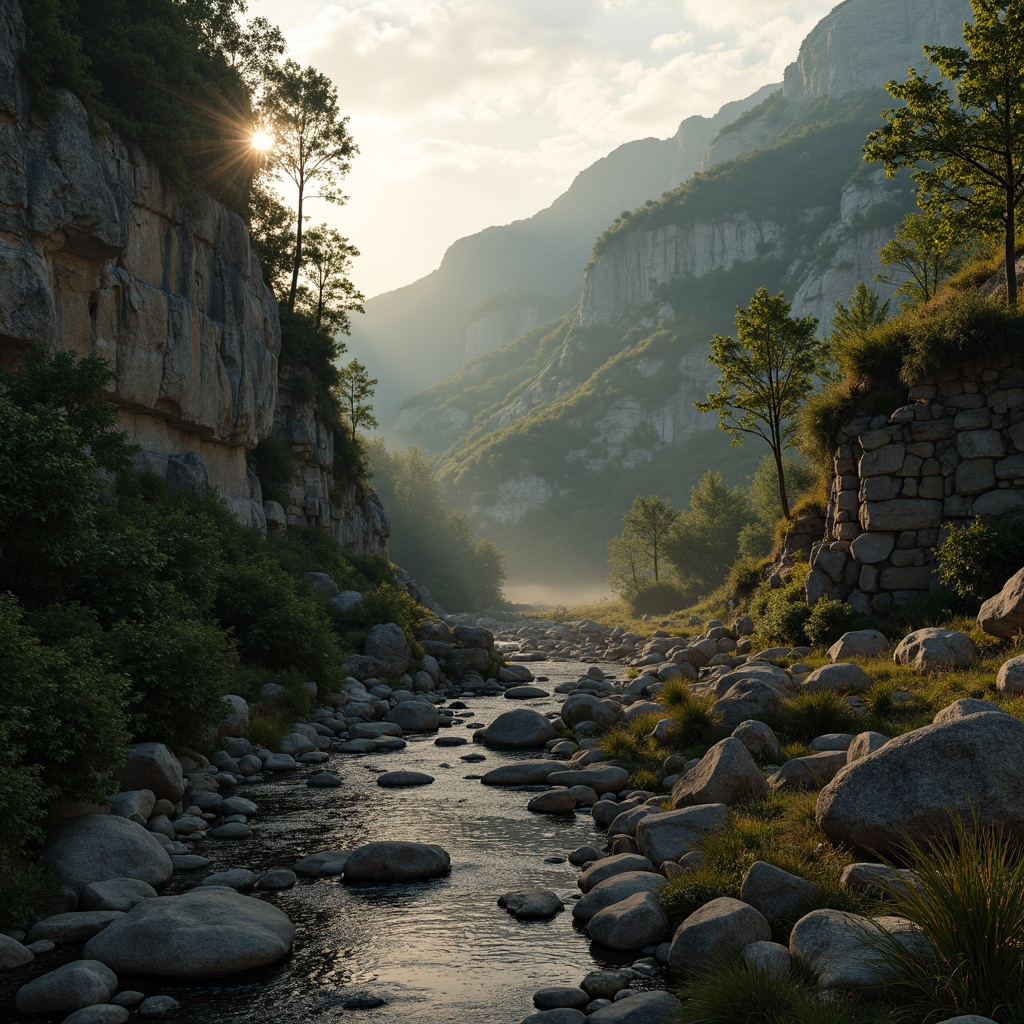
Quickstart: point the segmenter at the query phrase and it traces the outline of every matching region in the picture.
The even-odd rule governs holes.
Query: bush
[[[806,572],[794,566],[788,583],[772,590],[767,583],[761,585],[752,601],[751,612],[755,622],[757,638],[768,645],[802,646],[809,641],[804,627],[812,612],[806,603],[805,584]]]
[[[939,1019],[974,1014],[1010,1024],[1024,1018],[1024,905],[1024,846],[1004,830],[980,825],[977,820],[967,823],[955,816],[949,829],[924,847],[908,840],[900,857],[915,871],[917,887],[890,887],[889,913],[908,918],[918,924],[934,955],[915,955],[893,938],[881,932],[873,936],[872,944],[895,967],[900,1007],[896,1019]]]
[[[695,869],[667,883],[659,893],[659,902],[673,929],[688,916],[708,902],[721,897],[739,898],[741,875],[718,868],[704,866]]]
[[[128,681],[94,658],[85,642],[69,640],[66,647],[44,647],[22,621],[22,611],[13,595],[0,595],[0,755],[0,817],[4,824],[0,834],[0,868],[38,839],[49,803],[58,796],[71,800],[104,801],[108,787],[102,774],[116,768],[123,759],[127,734],[124,710],[128,694]]]
[[[965,525],[952,525],[948,527],[947,539],[936,549],[938,579],[974,609],[988,598],[997,594],[1010,576],[1024,565],[1024,518],[994,519],[980,515]]]
[[[843,698],[831,690],[802,693],[786,701],[775,722],[775,726],[783,735],[806,743],[818,736],[835,732],[848,732],[855,723],[854,715]]]
[[[768,572],[773,564],[773,559],[766,557],[754,557],[744,556],[733,563],[729,570],[726,582],[728,594],[735,600],[742,603],[748,601],[762,584],[766,581]]]
[[[208,731],[223,716],[224,710],[220,698],[228,692],[236,662],[236,654],[231,638],[215,625],[188,619],[165,617],[144,621],[120,620],[104,638],[103,647],[113,665],[131,679],[132,687],[128,713],[130,731],[134,740],[159,741],[173,748],[202,744]]]
[[[815,647],[829,647],[845,633],[853,629],[862,628],[860,618],[846,602],[826,598],[820,600],[814,605],[804,626],[804,632],[810,644]]]
[[[289,503],[291,485],[297,474],[297,466],[287,442],[279,436],[273,434],[259,442],[253,452],[253,459],[260,482],[263,499],[267,501],[276,501],[286,508]]]
[[[40,912],[55,900],[59,893],[60,883],[56,875],[46,865],[30,864],[11,869],[0,868],[0,927],[11,928],[34,920]]]
[[[677,587],[671,584],[658,582],[647,585],[636,594],[628,599],[629,606],[633,615],[662,615],[684,606],[687,602],[686,595]]]
[[[400,626],[417,658],[419,649],[418,637],[421,626],[430,616],[429,612],[404,591],[393,585],[383,584],[374,591],[364,594],[362,601],[343,611],[331,608],[331,613],[337,628],[345,634],[346,641],[354,647],[361,647],[369,630],[376,624],[391,622]]]

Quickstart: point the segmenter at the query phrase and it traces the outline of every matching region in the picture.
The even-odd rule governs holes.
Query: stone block
[[[869,565],[864,565],[861,570],[859,582],[859,589],[868,594],[876,593],[880,588],[880,575],[879,571],[875,566]]]
[[[942,467],[940,462],[935,458],[927,458],[922,465],[921,475],[925,477],[938,476],[942,475]]]
[[[875,450],[867,452],[860,459],[858,468],[861,478],[890,475],[898,472],[902,467],[906,453],[905,446],[901,444],[889,444]]]
[[[900,478],[892,476],[867,477],[861,482],[860,495],[860,501],[885,501],[898,497],[901,491],[902,482]]]
[[[978,495],[995,488],[996,479],[992,459],[969,459],[961,463],[957,468],[955,476],[956,492],[961,495]]]
[[[939,500],[917,499],[898,499],[886,501],[866,502],[860,509],[860,522],[863,529],[870,532],[905,530],[930,529],[939,527],[943,511],[943,505]]]
[[[942,504],[943,514],[943,518],[958,518],[969,517],[972,513],[974,502],[973,498],[955,495],[946,498]]]
[[[848,557],[845,552],[821,548],[816,555],[813,567],[826,573],[833,582],[840,582]]]
[[[856,561],[865,564],[872,564],[881,562],[888,558],[895,545],[895,537],[890,533],[862,533],[851,543],[851,553]]]
[[[891,443],[892,439],[892,431],[885,429],[871,430],[865,432],[859,436],[858,440],[863,451],[868,452],[873,451]]]
[[[915,477],[920,475],[921,470],[924,460],[919,456],[908,453],[905,457],[901,471],[904,477]]]
[[[918,498],[933,499],[941,499],[945,496],[944,491],[945,490],[943,478],[936,476],[925,477],[918,481],[917,492]]]
[[[908,479],[904,479],[902,487],[901,494],[903,497],[914,498],[918,496],[918,482],[916,478],[910,478]]]
[[[1000,480],[1013,480],[1024,476],[1024,455],[1013,455],[996,463],[994,469],[996,478]]]
[[[1003,489],[991,491],[974,499],[973,508],[973,515],[990,515],[997,516],[1012,513],[1017,513],[1024,510],[1024,492],[1016,489]]]
[[[889,567],[882,569],[880,576],[880,584],[882,589],[890,591],[925,590],[929,588],[932,578],[931,568],[921,566],[919,567]]]
[[[972,430],[959,434],[956,439],[956,448],[961,457],[965,459],[990,458],[1002,457],[1005,453],[1005,443],[1000,431],[990,430]]]
[[[1014,447],[1019,451],[1024,452],[1024,421],[1009,428],[1007,433]]]
[[[851,541],[859,535],[861,530],[858,522],[845,522],[838,525],[834,532],[836,539],[842,541]]]
[[[912,455],[922,459],[928,459],[934,455],[935,447],[934,442],[917,442],[907,445],[907,452],[908,456]]]
[[[975,408],[967,408],[957,413],[954,419],[954,430],[961,431],[984,429],[991,425],[991,414],[988,408],[982,406]]]
[[[953,421],[951,417],[943,417],[938,419],[917,421],[908,427],[912,441],[916,442],[923,441],[936,441],[946,439],[953,435]]]
[[[988,403],[993,412],[997,414],[1003,414],[1011,410],[1024,406],[1024,389],[1018,388],[1001,389],[988,396]]]

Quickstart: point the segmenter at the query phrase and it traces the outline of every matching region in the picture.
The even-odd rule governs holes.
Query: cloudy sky
[[[719,106],[780,78],[808,30],[835,4],[835,0],[336,0],[249,0],[250,14],[266,16],[286,33],[290,56],[329,75],[337,86],[342,110],[351,116],[350,130],[360,149],[347,183],[348,205],[340,209],[314,203],[310,216],[341,229],[360,249],[355,282],[368,297],[411,282],[435,269],[450,242],[488,226],[523,218],[548,205],[582,169],[623,142],[651,136],[668,138],[686,115],[713,113]]]

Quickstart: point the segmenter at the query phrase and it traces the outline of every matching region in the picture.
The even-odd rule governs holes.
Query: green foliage
[[[369,400],[373,397],[378,380],[369,376],[365,366],[354,358],[339,370],[340,378],[337,393],[348,415],[348,422],[352,437],[355,441],[357,428],[372,429],[379,425],[373,414],[372,407]]]
[[[266,551],[290,575],[296,577],[312,572],[322,572],[332,577],[341,589],[359,590],[393,581],[393,572],[384,558],[358,556],[344,550],[327,531],[313,526],[293,527],[267,538]]]
[[[768,572],[774,564],[772,558],[762,558],[746,555],[736,560],[730,567],[726,581],[726,585],[729,595],[736,601],[745,602],[751,598],[761,585],[766,582]]]
[[[711,867],[705,865],[669,881],[659,893],[658,900],[673,929],[688,916],[708,902],[721,897],[739,898],[741,879],[733,872]]]
[[[976,608],[983,601],[999,592],[1016,566],[1024,564],[1024,520],[1017,518],[994,519],[979,515],[966,524],[953,524],[948,527],[946,538],[935,551],[938,562],[937,577],[971,608]]]
[[[888,176],[903,167],[913,167],[920,205],[934,215],[963,219],[1003,235],[1005,242],[1006,297],[1011,308],[1017,304],[1015,225],[1017,207],[1024,195],[1024,13],[1019,0],[971,0],[974,22],[964,25],[964,47],[924,45],[925,56],[939,75],[938,82],[912,69],[907,81],[886,83],[890,95],[904,105],[883,112],[887,125],[867,136],[865,159],[883,162]]]
[[[834,345],[844,345],[861,337],[872,328],[886,322],[890,313],[890,300],[880,301],[879,294],[862,281],[858,281],[847,307],[837,300],[828,340]]]
[[[690,508],[679,513],[671,525],[665,545],[665,553],[689,595],[705,593],[723,580],[735,558],[740,531],[753,518],[749,495],[738,487],[729,488],[721,474],[709,469],[691,491]]]
[[[462,512],[450,506],[438,478],[423,452],[415,447],[404,453],[389,450],[377,440],[369,445],[375,485],[392,521],[391,556],[416,579],[429,583],[432,595],[445,609],[482,609],[503,603],[501,588],[505,578],[504,556],[492,542],[474,539],[468,520]]]
[[[0,750],[0,807],[5,818],[0,843],[0,868],[41,837],[41,827],[49,802],[58,797],[74,800],[104,800],[108,784],[101,776],[119,765],[128,736],[123,709],[128,695],[128,681],[91,655],[87,645],[70,639],[64,647],[44,647],[23,622],[22,608],[11,594],[0,595]]]
[[[356,290],[350,278],[352,259],[360,255],[359,251],[336,230],[319,224],[305,233],[302,260],[303,284],[299,287],[296,298],[296,307],[311,323],[314,330],[333,336],[339,333],[350,334],[350,312],[363,312],[364,296]]]
[[[641,589],[627,598],[629,608],[634,615],[661,615],[683,607],[688,603],[688,594],[674,584],[663,582],[646,582],[641,585]]]
[[[236,20],[245,5],[237,0],[146,0],[33,0],[22,5],[29,34],[21,65],[35,91],[37,107],[44,116],[51,116],[59,106],[52,88],[68,88],[77,94],[95,120],[104,122],[145,149],[186,192],[206,190],[240,210],[255,166],[248,143],[252,123],[250,86],[245,75],[284,47],[281,35],[260,18],[244,28]]]
[[[961,225],[955,220],[933,210],[926,213],[908,213],[896,229],[894,237],[879,250],[879,261],[884,268],[897,268],[896,273],[878,275],[878,280],[899,282],[895,294],[905,296],[912,302],[926,303],[935,296],[939,283],[962,265],[968,252]]]
[[[691,698],[691,691],[685,678],[669,678],[657,693],[654,699],[665,707],[673,715],[690,702]]]
[[[747,435],[758,436],[770,446],[779,474],[778,484],[783,515],[789,517],[789,502],[785,482],[783,454],[796,427],[795,415],[814,387],[814,378],[823,371],[828,344],[813,336],[818,322],[814,317],[791,318],[791,304],[785,301],[781,292],[772,297],[763,285],[751,299],[749,308],[736,307],[737,339],[716,334],[712,340],[709,359],[721,372],[716,393],[709,395],[707,401],[694,403],[703,412],[718,412],[719,427],[731,435],[733,444],[741,444]]]
[[[683,1003],[679,1024],[852,1024],[857,1019],[850,1003],[841,999],[823,1000],[817,986],[802,978],[748,965],[742,962],[730,962],[717,965],[688,979],[678,993]]]
[[[621,533],[609,541],[610,556],[608,561],[612,568],[608,578],[608,586],[621,596],[632,599],[637,597],[652,584],[658,585],[665,570],[666,548],[669,532],[680,514],[669,503],[655,495],[648,497],[636,495],[629,510],[623,517],[624,527]],[[651,603],[657,605],[672,596],[657,591],[652,595]]]
[[[246,736],[257,749],[264,747],[271,750],[276,750],[284,736],[291,731],[294,715],[289,711],[281,709],[269,709],[259,708],[251,712]]]
[[[111,664],[132,681],[132,693],[128,713],[130,733],[137,740],[164,742],[173,748],[201,744],[206,733],[224,715],[220,697],[228,691],[237,658],[231,638],[214,624],[167,616],[150,618],[142,622],[123,619],[115,623],[105,636],[102,647]]]
[[[751,611],[756,627],[758,640],[767,645],[801,646],[808,642],[804,627],[812,612],[806,604],[805,583],[806,572],[801,572],[794,568],[787,583],[773,590],[767,582],[759,587],[752,600]]]
[[[774,725],[780,734],[806,743],[818,736],[833,733],[849,732],[856,721],[844,699],[832,690],[820,690],[815,692],[803,692],[786,701]]]
[[[820,648],[829,647],[845,633],[853,629],[861,628],[859,618],[848,603],[823,597],[814,605],[808,618],[804,625],[804,631],[811,646]]]
[[[264,501],[276,501],[286,507],[289,503],[289,492],[297,471],[297,466],[292,456],[290,447],[284,439],[277,435],[270,435],[258,443],[253,453],[257,475],[260,480],[262,494]]]
[[[872,944],[894,968],[900,1005],[894,1020],[938,1020],[970,1013],[991,1018],[1003,1024],[1019,1021],[1024,1013],[1024,946],[1019,939],[1024,931],[1024,848],[1008,832],[954,816],[948,829],[923,846],[907,840],[901,858],[915,871],[916,887],[889,887],[888,913],[908,918],[920,927],[933,955],[924,955],[910,950],[882,931],[871,936]]]
[[[345,633],[353,646],[361,645],[370,629],[376,624],[391,622],[400,626],[414,652],[418,651],[418,635],[423,624],[431,614],[404,591],[391,584],[382,584],[374,590],[365,593],[361,601],[342,611],[331,607],[331,613],[339,631]]]
[[[780,496],[778,471],[774,459],[767,454],[761,460],[747,487],[747,496],[750,509],[751,521],[739,531],[738,542],[740,555],[758,559],[762,558],[772,553],[775,542],[777,525],[784,518]],[[815,475],[813,469],[802,459],[785,457],[783,461],[783,469],[788,495],[802,495],[815,485]]]
[[[0,873],[0,927],[7,928],[17,927],[36,919],[45,908],[56,900],[60,887],[60,881],[50,868],[42,864],[24,864]],[[3,856],[0,852],[0,863]]]
[[[683,706],[674,710],[671,715],[674,721],[667,740],[668,744],[676,749],[685,750],[696,747],[708,747],[722,737],[721,728],[711,712],[713,701],[706,697],[692,697]]]
[[[253,557],[243,562],[224,566],[219,573],[215,612],[221,628],[233,630],[240,659],[245,663],[278,671],[294,669],[315,681],[324,692],[341,682],[341,652],[324,602],[303,588],[270,558]]]

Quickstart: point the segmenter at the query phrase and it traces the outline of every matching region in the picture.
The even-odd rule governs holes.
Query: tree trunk
[[[301,266],[303,213],[303,188],[300,183],[298,194],[297,213],[296,242],[294,255],[292,276],[288,299],[288,312],[294,312],[295,303],[300,265]]]
[[[1005,244],[1005,261],[1007,297],[1008,306],[1012,310],[1016,309],[1017,299],[1017,289],[1015,241],[1015,205],[1011,178],[1006,191],[1006,221]]]
[[[782,454],[781,442],[773,445],[773,453],[777,469],[777,473],[780,498],[783,515],[787,520],[790,518],[790,510],[785,483],[785,478]]]

